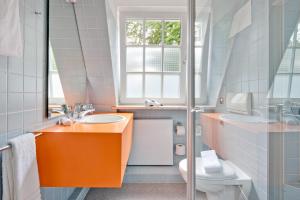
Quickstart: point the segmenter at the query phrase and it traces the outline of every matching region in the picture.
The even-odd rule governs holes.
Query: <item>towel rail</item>
[[[1,152],[10,148],[11,148],[11,145],[8,145],[4,146],[0,148],[0,152]],[[37,133],[39,134],[35,134],[35,137],[41,136],[43,134],[41,133]]]

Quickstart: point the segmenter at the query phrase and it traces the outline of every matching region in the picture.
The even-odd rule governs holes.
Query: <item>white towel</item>
[[[221,172],[223,167],[218,158],[215,151],[214,150],[211,150],[207,151],[202,151],[201,154],[203,165],[203,167],[206,173],[217,173]]]
[[[3,200],[41,200],[40,186],[36,156],[36,151],[35,136],[30,133],[15,138],[9,141],[9,144],[13,147],[4,151],[3,154],[2,168],[3,170]]]
[[[23,47],[21,33],[21,27],[19,11],[19,0],[0,0],[0,55],[7,56],[17,56],[21,57],[23,53]]]

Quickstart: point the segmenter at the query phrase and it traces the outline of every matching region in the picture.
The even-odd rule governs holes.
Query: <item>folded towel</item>
[[[204,170],[207,172],[205,173],[217,173],[221,172],[222,168],[223,168],[221,163],[218,158],[215,151],[214,150],[211,150],[207,151],[202,151],[201,154]]]
[[[0,0],[0,34],[0,55],[9,56],[17,56],[21,57],[23,53],[23,49],[21,33],[21,26],[19,12],[19,0]]]
[[[36,151],[35,136],[30,133],[15,138],[9,141],[9,144],[13,147],[3,152],[3,160],[2,164],[3,174],[3,200],[41,200],[40,186],[36,156]]]

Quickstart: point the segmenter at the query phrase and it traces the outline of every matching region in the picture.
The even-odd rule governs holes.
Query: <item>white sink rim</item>
[[[123,116],[122,115],[114,114],[96,114],[94,115],[88,115],[83,118],[79,121],[79,123],[86,124],[101,124],[116,123],[121,122],[127,119]]]

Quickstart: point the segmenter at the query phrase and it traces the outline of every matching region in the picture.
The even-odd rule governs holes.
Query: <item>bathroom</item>
[[[185,200],[298,200],[300,195],[300,93],[298,87],[300,80],[300,0],[151,0],[0,0],[0,152],[2,163],[1,200],[17,199],[70,200],[154,200]],[[17,166],[21,172],[21,177],[8,177]],[[35,191],[35,197],[29,197],[31,189]],[[30,138],[30,143],[19,142]],[[31,169],[27,164],[29,157],[31,162]],[[10,178],[16,183],[10,184]],[[10,160],[6,158],[16,155]]]

